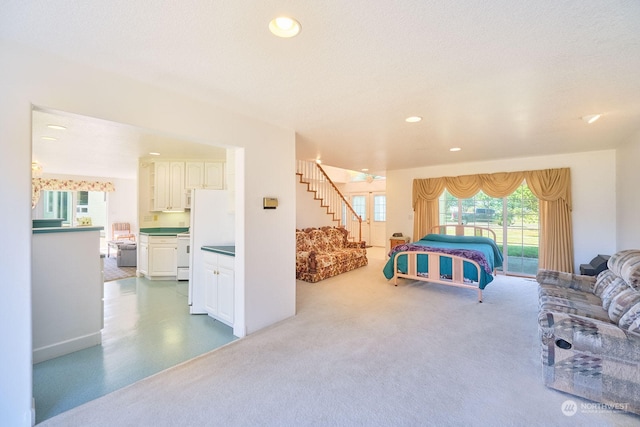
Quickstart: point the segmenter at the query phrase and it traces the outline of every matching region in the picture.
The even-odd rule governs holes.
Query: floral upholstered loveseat
[[[539,285],[539,329],[542,346],[543,379],[546,386],[609,405],[613,408],[640,414],[640,250],[625,250],[614,254],[608,261],[608,268],[595,277],[541,270],[536,274]]]
[[[302,230],[296,230],[296,278],[308,282],[315,282],[367,265],[368,261],[366,254],[365,242],[350,242],[347,238],[348,233],[344,228],[336,227],[323,227],[319,228],[309,228]]]

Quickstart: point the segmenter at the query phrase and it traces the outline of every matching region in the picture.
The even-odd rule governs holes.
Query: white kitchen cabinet
[[[138,273],[144,275],[149,275],[149,259],[148,240],[148,236],[144,235],[140,235],[137,265],[138,267]]]
[[[186,202],[185,177],[185,162],[152,162],[150,168],[151,198],[151,211],[159,211],[184,210]]]
[[[234,318],[234,294],[235,290],[234,273],[234,257],[208,252],[203,253],[204,268],[203,269],[204,275],[203,279],[205,308],[206,312],[212,317],[230,326],[233,326]]]
[[[141,235],[140,241],[139,260],[138,272],[150,279],[160,279],[175,278],[177,275],[177,236],[151,236]],[[145,239],[149,243],[144,243]]]
[[[224,181],[224,162],[185,162],[185,189],[223,189]]]

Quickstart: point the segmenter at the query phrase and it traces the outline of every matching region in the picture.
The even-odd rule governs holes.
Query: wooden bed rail
[[[478,290],[478,301],[482,303],[482,289],[480,289],[480,280],[482,272],[480,265],[474,261],[454,255],[434,252],[422,251],[403,251],[395,254],[394,263],[394,273],[393,282],[396,287],[398,277],[417,280],[424,281],[451,286]],[[464,263],[466,262],[473,265],[477,270],[478,282],[469,281],[465,283],[464,272]],[[440,271],[440,263],[441,257],[450,258],[452,266],[451,278],[443,278]],[[428,256],[428,273],[422,273],[418,276],[418,256],[423,255]],[[405,274],[398,271],[398,260],[400,256],[407,256],[407,270]]]

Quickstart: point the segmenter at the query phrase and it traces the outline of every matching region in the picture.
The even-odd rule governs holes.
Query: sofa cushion
[[[332,250],[338,250],[344,247],[345,236],[341,230],[334,227],[324,227],[323,230],[326,234],[328,242]]]
[[[571,314],[600,320],[610,322],[608,312],[602,308],[602,300],[590,291],[580,290],[583,289],[591,289],[589,283],[594,284],[595,277],[584,276],[574,275],[567,273],[554,272],[547,270],[540,270],[536,279],[542,280],[538,290],[539,296],[539,307],[541,312],[555,312]],[[577,279],[578,285],[573,281]],[[549,284],[549,282],[558,284]]]
[[[628,330],[631,325],[635,322],[637,327],[640,320],[640,301],[628,309],[627,311],[620,319],[618,324],[621,329]]]
[[[574,301],[582,302],[593,305],[601,306],[602,302],[601,298],[589,292],[584,292],[579,290],[551,285],[543,284],[538,286],[539,302],[546,302],[552,298],[559,298],[570,299]]]
[[[597,277],[594,289],[594,294],[598,296],[598,297],[602,297],[602,294],[605,288],[617,277],[612,271],[607,269],[601,272]]]
[[[602,300],[595,295],[589,292],[584,292],[573,289],[549,285],[539,285],[539,308],[549,311],[553,308],[565,313],[570,313],[586,317],[604,320],[609,320],[608,314],[602,307]]]
[[[613,298],[608,310],[609,316],[612,322],[619,323],[620,319],[633,307],[638,303],[640,303],[640,291],[630,288],[621,292]]]
[[[610,257],[607,263],[608,268],[616,275],[622,277],[627,284],[635,288],[640,288],[640,250],[624,250],[616,253]]]
[[[309,232],[309,237],[311,244],[311,250],[318,252],[327,252],[332,250],[329,240],[325,232],[318,229],[314,229]]]
[[[610,284],[606,286],[602,294],[602,306],[604,310],[608,310],[612,300],[616,296],[623,291],[630,288],[628,284],[620,277],[616,277]]]
[[[308,233],[307,233],[303,231],[296,231],[296,250],[299,252],[307,252],[311,250],[311,241],[309,237]]]
[[[537,282],[542,285],[545,284],[578,290],[585,292],[592,292],[596,278],[592,276],[577,275],[575,274],[544,269],[539,269],[536,278]]]

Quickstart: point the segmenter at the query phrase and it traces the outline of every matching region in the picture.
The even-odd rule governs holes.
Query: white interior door
[[[368,245],[375,246],[380,246],[384,247],[386,244],[386,196],[385,192],[369,192],[367,193],[355,193],[351,194],[351,202],[354,209],[362,218],[362,240],[366,241]]]

